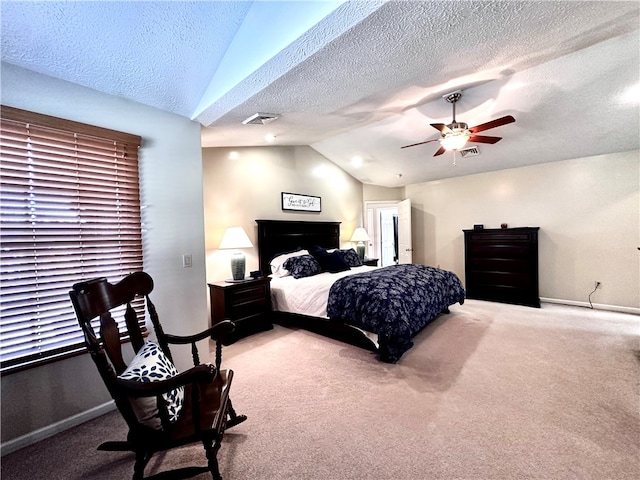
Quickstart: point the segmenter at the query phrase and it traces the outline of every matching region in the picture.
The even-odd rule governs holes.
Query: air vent
[[[265,125],[272,122],[280,116],[276,114],[264,113],[257,113],[242,121],[242,124],[249,125]]]
[[[476,156],[480,155],[479,149],[476,145],[471,147],[465,148],[464,149],[460,149],[459,152],[462,158],[468,157],[471,156]]]

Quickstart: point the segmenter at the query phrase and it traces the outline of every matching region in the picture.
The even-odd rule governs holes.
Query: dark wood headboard
[[[258,228],[258,249],[260,270],[265,275],[271,274],[269,263],[277,254],[293,250],[299,247],[308,249],[316,245],[325,248],[340,248],[340,222],[301,221],[257,220]]]

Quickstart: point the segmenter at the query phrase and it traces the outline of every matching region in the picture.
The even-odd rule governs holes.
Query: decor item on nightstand
[[[355,230],[351,238],[351,242],[357,242],[356,250],[361,260],[364,259],[365,253],[365,247],[364,243],[370,240],[366,230],[362,227],[357,227]]]
[[[245,278],[245,273],[246,261],[244,253],[238,250],[237,249],[248,248],[252,248],[253,246],[245,231],[242,227],[230,227],[226,229],[219,247],[221,249],[236,249],[231,256],[231,270],[233,279],[227,280],[227,282],[234,282],[243,281]]]

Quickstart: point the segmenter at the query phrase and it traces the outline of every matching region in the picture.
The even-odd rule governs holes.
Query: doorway
[[[370,258],[378,258],[378,266],[387,266],[399,263],[411,263],[411,239],[410,200],[401,201],[365,201],[365,226],[370,237],[369,247],[367,255]],[[408,207],[409,215],[404,214]]]
[[[398,210],[395,208],[384,208],[379,210],[380,236],[380,256],[379,265],[384,266],[398,263]]]

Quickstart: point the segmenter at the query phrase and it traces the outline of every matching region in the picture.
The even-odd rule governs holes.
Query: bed
[[[282,277],[280,271],[272,275],[271,287],[274,321],[310,329],[376,351],[382,361],[395,363],[413,346],[412,338],[428,324],[454,304],[464,302],[465,292],[459,279],[454,273],[423,265],[413,264],[384,267],[357,266],[352,262],[347,270],[338,270],[333,273],[320,272],[307,257],[311,256],[327,267],[321,255],[340,256],[348,263],[353,261],[354,250],[340,248],[340,222],[257,220],[258,226],[258,248],[261,272],[272,274],[272,265],[282,268],[285,264],[293,270]]]

